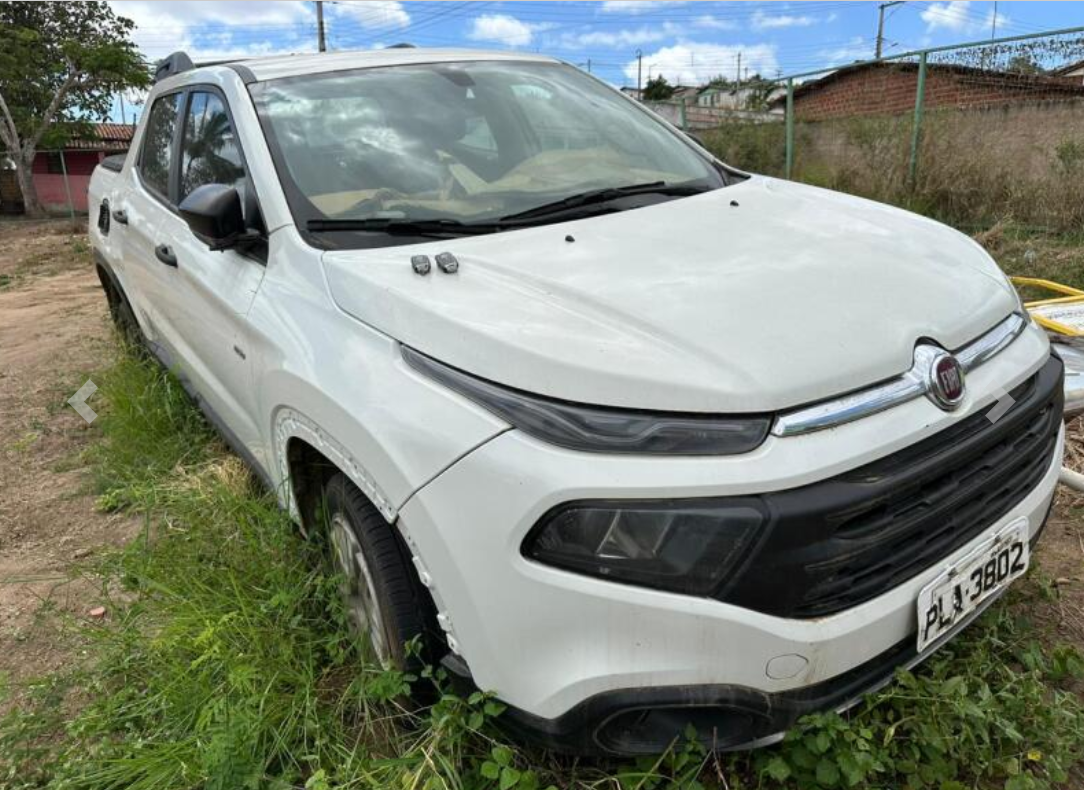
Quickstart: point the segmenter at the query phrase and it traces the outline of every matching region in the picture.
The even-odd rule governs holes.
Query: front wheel
[[[421,638],[422,660],[428,660],[439,639],[434,605],[431,597],[415,574],[406,545],[393,526],[388,524],[363,494],[342,473],[337,473],[326,485],[324,510],[331,558],[337,571],[342,575],[341,593],[348,618],[355,631],[366,639],[370,656],[386,668],[409,670],[420,668],[418,657],[408,655],[405,645],[416,637]]]

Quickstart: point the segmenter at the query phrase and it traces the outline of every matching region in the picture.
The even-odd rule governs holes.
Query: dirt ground
[[[65,401],[86,379],[87,373],[104,365],[113,349],[104,298],[97,282],[84,232],[72,233],[68,222],[16,226],[0,222],[0,680],[17,687],[20,681],[47,674],[73,659],[79,646],[45,612],[60,611],[93,623],[94,589],[76,573],[79,563],[105,546],[121,544],[136,532],[139,525],[129,517],[102,514],[95,509],[81,466],[80,453],[89,438],[88,426]]]
[[[49,673],[77,657],[78,641],[43,613],[59,611],[92,627],[95,594],[89,583],[78,576],[78,565],[105,547],[119,545],[137,533],[141,524],[136,519],[97,512],[79,458],[91,435],[83,421],[66,402],[92,371],[106,364],[113,349],[105,301],[96,278],[85,236],[64,222],[33,225],[0,223],[0,686]],[[1061,487],[1049,526],[1037,554],[1040,570],[1031,583],[1054,586],[1058,594],[1036,612],[1050,627],[1052,641],[1072,642],[1084,651],[1084,497]],[[1084,419],[1069,427],[1074,440],[1069,462],[1084,472]]]

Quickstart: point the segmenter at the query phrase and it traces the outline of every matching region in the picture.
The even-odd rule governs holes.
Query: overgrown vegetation
[[[102,507],[144,514],[145,534],[89,571],[98,579],[109,617],[101,624],[68,623],[73,638],[85,641],[87,660],[67,674],[43,678],[26,688],[0,689],[18,701],[0,725],[0,785],[9,788],[201,788],[231,790],[238,788],[377,788],[475,790],[548,787],[641,790],[716,788],[1045,788],[1063,782],[1084,748],[1084,708],[1066,686],[1084,667],[1071,647],[1044,647],[1027,613],[1054,588],[1032,580],[926,664],[846,714],[809,717],[776,748],[717,758],[687,742],[658,758],[596,765],[510,746],[498,728],[502,706],[482,693],[464,699],[445,692],[433,706],[413,711],[400,704],[409,685],[429,681],[361,665],[337,600],[335,579],[325,572],[320,541],[303,541],[269,495],[258,490],[240,463],[221,446],[173,379],[145,361],[124,356],[96,378],[104,398],[89,459]],[[430,680],[444,689],[439,671]]]
[[[1003,221],[1060,233],[1081,233],[1084,228],[1084,135],[1081,131],[1081,111],[1072,103],[1000,110],[944,110],[928,112],[923,122],[916,178],[912,184],[908,173],[913,119],[908,115],[860,117],[818,122],[797,122],[795,132],[794,179],[898,205],[964,228],[982,229]],[[785,173],[785,124],[734,121],[702,134],[711,150],[725,161],[756,173],[779,176]]]

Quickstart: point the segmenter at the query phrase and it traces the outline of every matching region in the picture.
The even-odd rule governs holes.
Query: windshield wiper
[[[671,196],[688,196],[708,191],[710,187],[686,185],[670,185],[663,181],[617,187],[601,188],[580,193],[518,213],[502,217],[500,222],[523,220],[544,217],[584,206],[600,204],[623,197],[642,194],[659,194]]]
[[[598,205],[618,198],[642,194],[658,194],[670,196],[688,196],[708,191],[710,187],[686,185],[671,185],[661,181],[648,183],[597,189],[584,192],[495,220],[472,223],[466,223],[452,219],[416,219],[377,217],[353,219],[346,218],[314,219],[307,221],[306,227],[309,232],[362,231],[385,233],[391,235],[445,237],[489,234],[539,224],[547,224],[543,221],[583,207]]]
[[[464,223],[457,220],[442,219],[415,220],[395,218],[366,218],[364,219],[311,219],[306,224],[307,230],[311,232],[360,231],[379,232],[394,235],[447,237],[493,233],[503,229],[498,223]]]

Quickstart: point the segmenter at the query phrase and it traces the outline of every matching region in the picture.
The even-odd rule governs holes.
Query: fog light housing
[[[724,500],[630,501],[578,502],[558,506],[545,515],[526,537],[522,550],[525,557],[551,566],[604,579],[705,597],[718,592],[738,569],[765,531],[766,516],[762,503],[754,499],[734,498]]]

